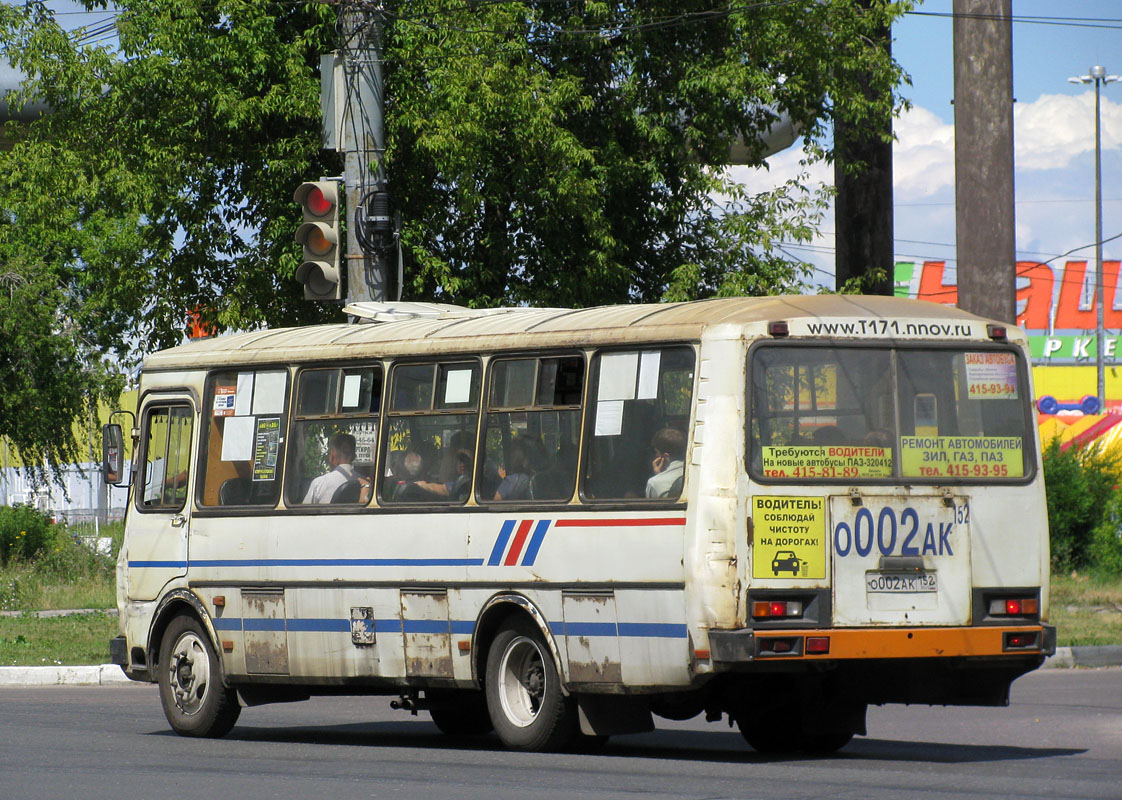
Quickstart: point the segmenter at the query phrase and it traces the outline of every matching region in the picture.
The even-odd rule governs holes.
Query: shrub
[[[50,518],[31,507],[18,505],[0,507],[0,565],[7,565],[12,557],[31,560],[46,547],[52,537],[52,523]]]
[[[1094,530],[1089,553],[1089,562],[1097,572],[1113,575],[1122,574],[1122,492],[1115,491],[1108,504],[1104,517]]]
[[[1058,438],[1045,445],[1043,456],[1051,546],[1051,563],[1054,571],[1063,572],[1094,565],[1092,546],[1096,531],[1108,516],[1108,508],[1116,493],[1115,489],[1122,478],[1122,456],[1105,452],[1097,446],[1074,446],[1062,451]]]

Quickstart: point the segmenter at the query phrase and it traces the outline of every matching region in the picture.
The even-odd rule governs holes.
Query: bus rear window
[[[1031,474],[1033,464],[1028,425],[1027,392],[1022,361],[1009,349],[898,348],[766,346],[754,350],[751,366],[751,409],[749,463],[753,475],[766,480],[882,481],[933,482],[1020,480]]]

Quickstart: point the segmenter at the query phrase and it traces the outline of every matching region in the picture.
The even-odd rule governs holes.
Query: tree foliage
[[[823,191],[794,182],[756,196],[728,177],[728,146],[739,135],[754,143],[782,108],[801,126],[814,158],[829,158],[828,124],[836,116],[858,123],[884,114],[886,100],[869,101],[868,83],[890,98],[902,72],[873,37],[908,5],[888,0],[788,0],[720,5],[692,0],[614,3],[597,0],[386,0],[384,14],[388,175],[404,221],[405,297],[483,306],[512,303],[566,306],[784,291],[798,286],[805,267],[783,253],[782,242],[809,240],[825,206]],[[341,173],[341,158],[320,148],[319,56],[338,47],[337,4],[283,0],[116,0],[115,40],[65,31],[40,1],[0,8],[0,50],[30,77],[23,96],[45,99],[56,113],[7,133],[17,141],[3,159],[0,273],[22,276],[3,309],[5,329],[19,325],[21,303],[32,302],[37,321],[22,339],[30,348],[38,330],[60,340],[34,373],[44,397],[89,398],[107,390],[105,359],[128,363],[138,352],[180,342],[192,309],[221,329],[306,323],[336,317],[338,308],[305,302],[293,277],[299,256],[292,191],[301,180]],[[22,450],[55,458],[66,454],[47,443],[67,436],[49,421],[16,443]],[[7,398],[0,400],[0,435],[15,436],[27,420]],[[7,336],[0,344],[0,364],[30,364]],[[51,363],[75,364],[78,378]],[[86,8],[105,8],[104,0],[85,0]],[[60,417],[77,407],[58,403]]]

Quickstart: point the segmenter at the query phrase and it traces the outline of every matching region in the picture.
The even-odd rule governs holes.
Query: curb
[[[1122,666],[1122,645],[1113,645],[1109,646],[1091,646],[1057,647],[1055,654],[1047,658],[1041,667],[1042,669],[1057,668]]]
[[[68,666],[0,667],[0,684],[12,686],[36,686],[67,685],[78,686],[130,684],[134,682],[127,677],[120,666],[112,664],[104,664],[97,666]]]

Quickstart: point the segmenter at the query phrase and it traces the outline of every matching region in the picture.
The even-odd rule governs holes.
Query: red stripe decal
[[[655,518],[621,519],[596,518],[588,519],[559,519],[554,523],[555,527],[635,527],[658,526],[684,526],[686,522],[685,517],[679,518]]]
[[[511,566],[516,565],[519,557],[532,524],[533,520],[522,520],[515,535],[515,538],[504,562],[504,566]]]

